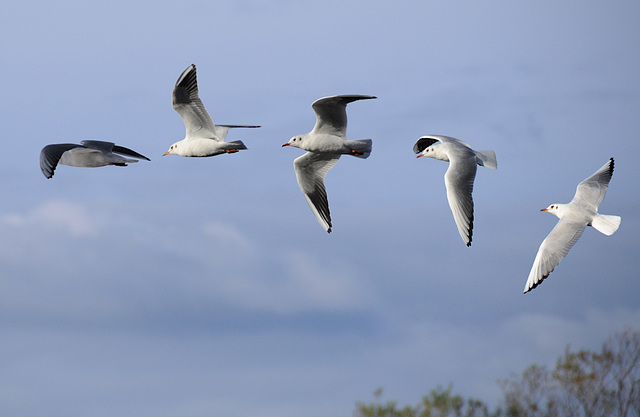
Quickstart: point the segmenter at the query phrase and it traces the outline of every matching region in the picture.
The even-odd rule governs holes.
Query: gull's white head
[[[566,205],[562,204],[555,203],[545,208],[540,210],[543,211],[553,214],[559,218],[560,218],[563,213],[565,212],[563,210],[565,206]]]
[[[303,137],[302,135],[298,135],[293,137],[286,143],[282,145],[283,147],[286,146],[292,146],[296,147],[301,148],[302,143],[303,141]]]
[[[179,154],[179,152],[178,150],[180,142],[176,142],[170,146],[169,150],[164,153],[163,156],[165,156],[171,154]]]
[[[437,142],[427,147],[418,154],[417,157],[418,158],[426,156],[438,159],[435,155],[436,155],[436,153],[437,147],[441,145],[439,142]]]

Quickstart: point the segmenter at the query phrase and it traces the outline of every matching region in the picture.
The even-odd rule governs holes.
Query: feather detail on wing
[[[93,140],[85,140],[80,143],[86,147],[98,150],[104,153],[115,153],[149,161],[150,159],[128,148],[122,146],[116,145],[112,142]]]
[[[308,152],[294,160],[294,167],[299,185],[304,195],[309,206],[319,222],[328,233],[330,233],[332,226],[324,179],[329,170],[335,165],[340,157],[340,154],[323,154]]]
[[[448,200],[454,219],[460,235],[467,246],[471,245],[473,230],[473,222],[474,218],[473,211],[473,198],[472,200],[473,185],[476,173],[476,164],[464,164],[455,159],[450,161],[450,164],[445,175],[445,182]]]
[[[196,67],[192,64],[179,77],[174,88],[172,96],[172,101],[173,107],[183,120],[186,130],[186,138],[196,137],[203,138],[218,139],[215,135],[215,126],[210,115],[207,111],[198,94]]]
[[[346,108],[347,104],[357,100],[368,99],[375,99],[375,96],[365,95],[340,95],[321,98],[312,103],[312,107],[316,114],[316,123],[314,127],[314,132],[334,135],[346,137],[347,119]]]
[[[577,241],[584,231],[586,224],[571,221],[564,219],[560,219],[554,228],[544,240],[541,245],[536,256],[531,270],[524,288],[524,294],[535,288],[557,267],[560,262],[567,254],[571,248]]]
[[[597,208],[601,204],[604,198],[614,170],[614,159],[612,157],[605,165],[592,175],[580,183],[577,187],[576,193],[572,201],[581,204]]]
[[[45,146],[41,151],[40,156],[40,167],[42,172],[47,179],[49,179],[53,177],[55,170],[63,153],[71,149],[78,147],[80,145],[68,143],[62,144],[54,144]]]
[[[262,126],[254,125],[222,125],[218,124],[220,125],[215,125],[214,129],[214,133],[216,137],[223,141],[224,141],[227,135],[229,130],[232,128],[259,128]]]

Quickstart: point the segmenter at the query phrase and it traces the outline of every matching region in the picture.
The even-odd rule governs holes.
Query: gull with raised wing
[[[42,172],[47,179],[51,179],[58,164],[79,167],[101,167],[109,165],[120,166],[127,166],[128,163],[136,163],[140,159],[148,160],[150,159],[130,149],[115,144],[111,142],[92,140],[84,140],[79,144],[67,143],[46,145],[41,151],[40,156],[40,167]],[[119,155],[125,155],[136,159],[128,159]]]
[[[164,155],[173,154],[188,157],[207,157],[227,153],[234,153],[247,148],[241,140],[225,142],[226,136],[230,128],[257,128],[261,126],[253,125],[215,125],[198,95],[196,68],[192,63],[179,77],[173,90],[172,99],[173,107],[183,120],[186,130],[185,138],[171,145],[169,149]]]
[[[281,146],[292,146],[308,151],[294,160],[294,167],[298,183],[309,206],[319,222],[329,234],[332,230],[332,224],[324,181],[326,174],[337,162],[341,155],[345,154],[365,159],[370,155],[372,147],[372,139],[352,140],[346,140],[347,117],[346,110],[347,104],[357,100],[372,99],[377,97],[368,95],[340,95],[321,98],[312,103],[312,107],[316,114],[316,124],[311,132],[295,136]]]
[[[444,175],[448,201],[459,233],[463,241],[467,246],[471,245],[473,232],[474,210],[472,195],[477,166],[483,166],[493,169],[497,169],[497,163],[495,151],[475,151],[465,142],[451,137],[436,135],[426,135],[418,139],[413,148],[418,158],[426,156],[451,163]]]
[[[603,200],[614,170],[614,159],[610,158],[608,162],[594,174],[583,181],[578,185],[575,195],[571,202],[567,204],[561,204],[555,203],[541,210],[553,214],[558,217],[559,221],[542,243],[538,251],[524,288],[524,294],[540,285],[558,265],[562,258],[566,256],[570,249],[577,241],[587,226],[591,226],[600,232],[608,236],[613,234],[619,227],[621,220],[621,216],[598,214],[598,208]]]

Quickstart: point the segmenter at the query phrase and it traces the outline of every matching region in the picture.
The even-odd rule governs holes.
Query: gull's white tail
[[[621,216],[610,215],[596,214],[591,224],[595,229],[604,234],[608,236],[611,235],[618,229],[621,222]]]
[[[244,143],[240,140],[235,140],[237,141],[222,142],[223,144],[223,149],[228,150],[243,150],[247,149],[247,148]]]
[[[486,167],[492,169],[497,169],[497,161],[496,156],[494,151],[488,150],[482,151],[475,151],[478,165]]]
[[[354,156],[365,159],[370,155],[372,148],[372,139],[364,139],[360,140],[346,140],[347,145],[350,149],[362,154],[359,155],[354,154]]]

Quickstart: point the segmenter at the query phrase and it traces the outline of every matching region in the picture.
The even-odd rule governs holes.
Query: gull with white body
[[[47,145],[41,150],[40,157],[40,167],[42,172],[47,179],[51,179],[58,164],[78,167],[101,167],[110,165],[119,166],[126,166],[130,163],[136,163],[140,159],[148,160],[150,159],[130,149],[115,144],[111,142],[92,140],[85,140],[78,144],[69,143],[53,144]],[[128,156],[136,159],[126,158],[120,155]]]
[[[312,103],[312,107],[316,114],[316,124],[311,132],[295,136],[281,146],[292,146],[308,151],[294,160],[294,167],[298,183],[309,206],[319,222],[329,234],[332,230],[332,224],[324,181],[326,174],[337,162],[341,155],[350,155],[365,159],[370,155],[372,147],[372,139],[352,140],[346,140],[347,117],[346,110],[347,104],[357,100],[372,99],[377,97],[368,95],[339,95],[321,98]]]
[[[426,135],[418,139],[413,148],[418,158],[426,156],[451,163],[444,175],[448,201],[459,233],[463,241],[467,246],[471,245],[473,232],[474,210],[472,195],[477,166],[483,166],[493,169],[497,169],[497,163],[495,151],[475,151],[465,142],[451,137],[438,135]]]
[[[583,181],[578,185],[575,195],[571,202],[567,204],[561,204],[555,203],[541,210],[553,214],[558,217],[559,221],[542,243],[538,251],[524,288],[524,294],[539,286],[558,265],[562,258],[566,256],[570,249],[577,241],[587,226],[591,226],[600,232],[608,236],[613,234],[619,227],[621,220],[621,216],[598,214],[598,208],[603,200],[614,170],[614,159],[610,158],[608,162],[594,174]]]
[[[181,74],[176,83],[172,95],[172,103],[173,107],[183,120],[186,130],[185,138],[171,145],[168,151],[162,155],[173,154],[188,157],[207,157],[227,153],[234,153],[248,148],[239,140],[226,142],[225,138],[230,128],[257,128],[261,126],[249,125],[215,125],[200,98],[198,94],[196,67],[192,64]]]

